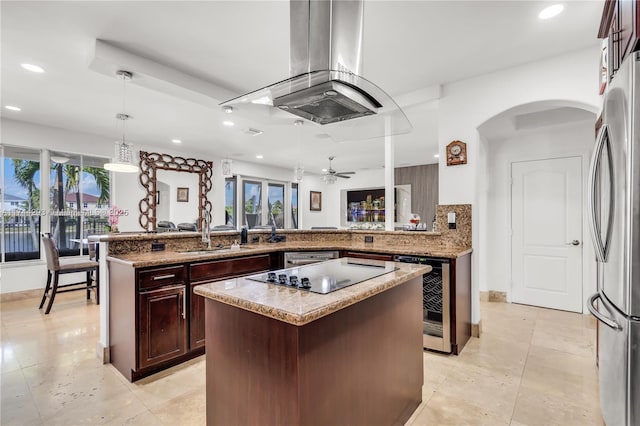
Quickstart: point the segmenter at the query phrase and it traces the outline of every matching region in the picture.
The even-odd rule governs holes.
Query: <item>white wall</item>
[[[507,300],[511,301],[511,287],[510,283],[511,269],[511,239],[510,232],[511,188],[510,184],[511,166],[513,162],[577,156],[582,158],[582,176],[585,183],[593,144],[595,114],[592,120],[540,129],[535,132],[523,132],[503,140],[494,140],[488,139],[484,145],[486,149],[486,184],[483,214],[477,225],[489,238],[480,239],[480,252],[492,254],[485,258],[483,279],[479,282],[481,291],[493,290],[507,292]],[[583,244],[583,300],[595,290],[595,264],[589,260],[594,258],[593,248],[589,242],[586,213],[584,208],[583,217],[583,228],[581,240]]]
[[[302,213],[300,221],[300,228],[307,229],[316,226],[327,226],[340,228],[342,219],[346,222],[346,210],[341,207],[341,190],[377,187],[384,187],[384,169],[378,169],[374,170],[363,170],[359,171],[349,179],[343,179],[339,178],[335,184],[328,185],[322,181],[321,176],[306,176],[300,186],[300,204]],[[309,211],[310,195],[310,191],[318,191],[322,193],[322,211]],[[344,214],[344,218],[340,217]]]
[[[593,112],[598,112],[601,103],[598,93],[600,49],[595,47],[536,62],[515,67],[443,86],[443,95],[439,102],[438,120],[439,126],[439,204],[472,204],[473,242],[472,283],[472,323],[478,323],[480,319],[480,288],[486,288],[486,273],[482,271],[489,262],[503,261],[482,249],[481,238],[492,238],[479,230],[484,207],[478,195],[486,179],[487,170],[483,164],[483,141],[478,132],[478,128],[492,117],[517,106],[542,101],[555,101],[558,105],[582,107]],[[461,140],[467,144],[468,165],[446,167],[445,146],[453,140]]]

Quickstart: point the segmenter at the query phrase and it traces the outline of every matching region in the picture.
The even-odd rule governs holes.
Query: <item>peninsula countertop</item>
[[[164,251],[120,254],[106,257],[108,261],[125,263],[137,268],[207,260],[221,259],[282,251],[306,251],[339,250],[405,255],[428,256],[454,259],[470,253],[473,249],[461,247],[426,247],[369,243],[335,242],[313,242],[293,241],[291,242],[267,243],[243,245],[239,250],[223,249],[202,250]]]
[[[358,259],[362,261],[375,265],[391,264],[397,266],[396,270],[348,287],[326,294],[319,294],[283,286],[250,280],[243,277],[223,280],[196,286],[194,291],[201,296],[297,326],[306,324],[399,285],[430,271],[431,266],[403,263],[399,263]],[[348,259],[343,258],[327,261],[347,263]]]

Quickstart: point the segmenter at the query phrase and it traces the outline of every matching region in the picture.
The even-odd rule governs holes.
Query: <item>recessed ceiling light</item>
[[[176,144],[180,144],[183,142],[179,139],[172,139],[171,142]]]
[[[321,172],[326,173],[328,170],[325,168],[324,167],[321,171]]]
[[[26,63],[22,63],[24,64],[21,64],[21,67],[29,71],[37,73],[44,73],[45,70],[43,68],[36,65]]]
[[[12,111],[21,111],[21,108],[19,107],[14,106],[10,105],[6,105],[5,108]]]
[[[435,158],[439,158],[440,157],[439,154],[435,154],[434,157]]]
[[[234,122],[230,121],[223,121],[223,125],[227,126],[229,127],[234,126]]]
[[[556,16],[561,13],[564,9],[564,5],[562,4],[555,4],[544,9],[539,13],[538,18],[544,20],[549,19]]]
[[[259,155],[261,154],[255,156],[257,157],[255,158],[259,159],[263,159],[264,158],[263,155]]]

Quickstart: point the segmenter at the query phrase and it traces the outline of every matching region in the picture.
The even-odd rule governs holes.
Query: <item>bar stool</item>
[[[60,260],[59,253],[54,240],[49,233],[42,234],[42,238],[47,264],[47,281],[44,293],[39,308],[41,310],[48,295],[49,301],[44,314],[49,314],[56,294],[66,292],[83,290],[87,290],[87,300],[90,300],[90,290],[95,288],[96,300],[96,304],[99,304],[99,262],[92,260],[86,260],[66,259]],[[80,272],[86,272],[86,281],[67,284],[59,285],[59,278],[60,274],[77,273]],[[93,281],[92,272],[95,272],[95,285],[92,284]]]

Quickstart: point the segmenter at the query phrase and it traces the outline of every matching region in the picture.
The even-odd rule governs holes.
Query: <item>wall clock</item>
[[[456,165],[467,164],[467,160],[466,143],[458,140],[454,140],[446,146],[447,166]]]

